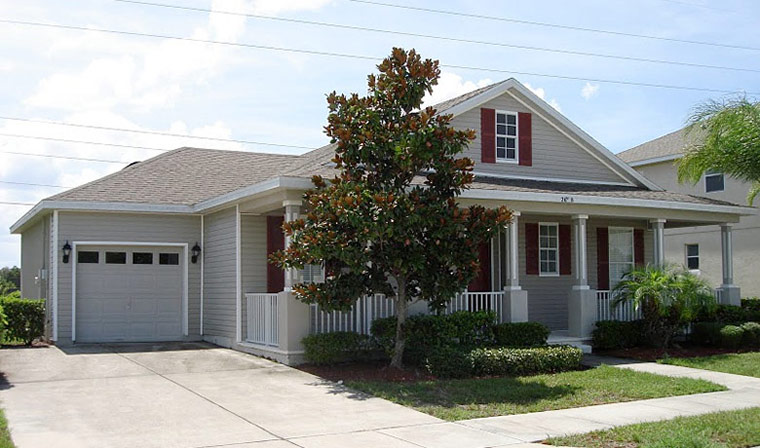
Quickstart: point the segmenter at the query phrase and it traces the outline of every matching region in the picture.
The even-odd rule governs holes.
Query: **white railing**
[[[279,309],[278,294],[258,293],[245,294],[247,310],[247,328],[246,341],[259,344],[278,347],[279,343]]]
[[[355,332],[362,334],[370,334],[371,324],[375,319],[389,317],[395,315],[395,306],[392,298],[386,298],[384,294],[367,295],[359,300],[352,306],[351,311],[322,311],[316,303],[310,306],[310,333],[315,334],[343,331]]]
[[[496,291],[494,292],[465,292],[457,294],[447,305],[445,309],[445,314],[450,314],[459,311],[468,311],[472,312],[483,311],[494,311],[501,321],[501,305],[504,291]]]
[[[632,302],[628,301],[620,303],[615,306],[610,291],[599,290],[597,293],[597,320],[600,321],[605,320],[628,321],[636,320],[641,318],[641,312],[634,307]]]
[[[714,295],[717,303],[719,304],[723,303],[722,297],[723,293],[723,290],[720,288],[718,288],[714,290]]]

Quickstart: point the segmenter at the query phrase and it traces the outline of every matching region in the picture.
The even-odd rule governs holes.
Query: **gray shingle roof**
[[[510,81],[508,80],[501,81],[466,93],[456,97],[439,103],[432,106],[434,108],[440,113],[445,111],[455,106],[483,93],[504,83]]]
[[[671,156],[677,156],[684,153],[687,146],[694,142],[698,134],[691,133],[687,135],[686,128],[683,128],[639,145],[617,154],[617,156],[627,163],[632,163]]]

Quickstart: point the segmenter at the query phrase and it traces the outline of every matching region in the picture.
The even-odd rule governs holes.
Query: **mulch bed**
[[[334,382],[361,381],[409,382],[435,379],[434,377],[422,371],[408,367],[404,369],[398,369],[390,367],[387,361],[382,362],[352,363],[333,365],[319,365],[307,364],[298,366],[299,369]]]
[[[742,353],[752,351],[745,349],[732,349],[717,347],[709,347],[685,344],[682,344],[666,350],[660,348],[640,347],[626,349],[594,351],[594,354],[624,358],[630,358],[643,361],[654,361],[668,357],[686,358],[711,356],[723,354]]]

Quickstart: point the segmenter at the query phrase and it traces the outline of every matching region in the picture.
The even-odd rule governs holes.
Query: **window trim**
[[[700,254],[699,243],[685,243],[684,246],[685,266],[690,272],[695,273],[699,273],[701,264],[700,261]],[[689,256],[688,251],[689,246],[697,246],[697,256]],[[698,267],[695,269],[689,268],[689,258],[696,258]]]
[[[559,251],[560,247],[559,224],[558,222],[538,222],[538,260],[538,267],[539,277],[559,277],[561,272],[560,263],[560,255]],[[541,243],[541,226],[551,226],[556,228],[556,237],[557,243],[554,249],[556,256],[556,272],[542,272],[541,265],[541,250],[552,250],[552,248],[542,248]]]
[[[724,173],[718,172],[713,170],[709,170],[705,172],[704,179],[705,193],[716,193],[725,191],[725,177]],[[716,177],[719,176],[722,178],[722,184],[723,184],[721,189],[711,190],[708,191],[707,185],[707,181],[708,177]]]
[[[494,160],[498,163],[502,163],[519,164],[519,113],[515,111],[499,110],[495,110],[494,123]],[[515,138],[515,155],[514,159],[504,158],[498,158],[498,137]],[[515,117],[515,136],[509,136],[505,134],[498,134],[498,114],[511,115]],[[505,149],[505,157],[506,155],[506,147]]]
[[[634,227],[624,226],[608,226],[608,275],[610,286],[610,290],[614,289],[613,288],[612,267],[613,264],[630,264],[627,262],[613,262],[611,259],[610,252],[612,247],[609,241],[609,235],[612,230],[622,230],[629,231],[631,235],[631,248],[632,260],[630,263],[632,269],[636,268],[635,245],[635,236]],[[619,279],[614,279],[615,283],[619,282]]]

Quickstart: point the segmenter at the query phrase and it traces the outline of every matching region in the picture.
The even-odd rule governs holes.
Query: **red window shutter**
[[[539,243],[538,239],[539,233],[539,225],[536,223],[525,223],[525,243],[526,265],[526,275],[539,275]]]
[[[571,234],[571,225],[559,225],[559,259],[560,275],[572,275],[572,266],[571,244],[572,239]]]
[[[519,165],[528,166],[532,166],[532,114],[520,112],[518,116],[519,152]]]
[[[495,163],[495,109],[481,108],[481,163]]]
[[[634,261],[636,266],[641,266],[645,265],[644,246],[644,229],[634,229]]]
[[[476,278],[474,278],[468,286],[468,291],[473,292],[480,292],[491,291],[491,268],[490,243],[482,243],[479,248],[479,261],[480,267],[479,272]]]
[[[602,290],[609,290],[609,237],[608,228],[604,227],[597,227],[597,289]]]
[[[282,228],[284,217],[280,216],[267,216],[267,257],[274,252],[284,249],[284,234]],[[284,271],[271,263],[267,263],[267,293],[276,293],[284,290]]]

